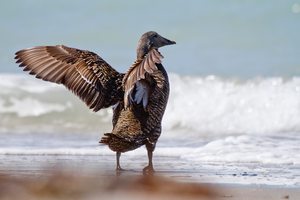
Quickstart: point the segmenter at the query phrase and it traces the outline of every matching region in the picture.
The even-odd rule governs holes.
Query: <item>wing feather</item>
[[[148,99],[144,99],[149,97],[149,86],[145,87],[145,82],[141,82],[141,84],[139,84],[137,96],[136,97],[132,97],[133,91],[139,81],[147,79],[146,78],[146,74],[152,75],[158,71],[156,64],[160,64],[163,57],[158,51],[157,49],[151,49],[148,54],[146,54],[144,58],[136,60],[125,75],[123,79],[123,85],[125,93],[124,98],[124,105],[126,109],[129,105],[130,105],[132,101],[140,102],[143,101],[144,108],[147,101],[148,103]],[[146,90],[144,91],[139,91],[141,90]]]
[[[65,85],[70,90],[84,101],[90,109],[97,111],[115,104],[119,101],[123,99],[124,93],[122,86],[122,82],[124,75],[119,73],[114,69],[100,57],[96,54],[92,52],[76,49],[61,45],[55,46],[40,46],[18,51],[15,58],[20,67],[22,67],[24,71],[29,71],[29,73],[43,80]]]

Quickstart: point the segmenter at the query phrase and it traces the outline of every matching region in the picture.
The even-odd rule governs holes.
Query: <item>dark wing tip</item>
[[[21,59],[20,62],[17,61],[16,63],[21,63],[19,64],[19,67],[26,67],[26,64],[22,62]],[[25,68],[24,68],[24,71],[26,71]],[[27,70],[28,71],[28,70]]]
[[[20,63],[21,62],[20,55],[20,54],[22,50],[21,50],[17,52],[16,51],[14,59],[17,60],[16,63]]]
[[[25,52],[34,48],[33,46],[33,48],[29,48],[23,49],[20,50],[15,53],[16,57],[19,56]]]
[[[19,57],[19,54],[23,51],[25,50],[20,50],[15,53],[16,56],[15,59],[18,55]]]

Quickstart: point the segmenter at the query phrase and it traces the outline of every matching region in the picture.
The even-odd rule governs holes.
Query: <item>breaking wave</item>
[[[176,133],[184,131],[185,135],[189,136],[206,135],[261,134],[291,132],[300,132],[300,77],[285,79],[281,77],[257,78],[248,80],[224,79],[214,76],[200,77],[182,76],[175,74],[170,74],[171,90],[168,107],[163,121],[164,131]],[[76,132],[80,133],[106,131],[111,128],[111,119],[112,113],[111,109],[106,109],[94,114],[76,97],[61,86],[35,79],[29,76],[23,75],[0,74],[0,132]]]

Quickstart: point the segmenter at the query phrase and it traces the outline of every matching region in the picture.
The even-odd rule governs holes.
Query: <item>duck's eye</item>
[[[157,38],[159,36],[156,34],[152,37]]]

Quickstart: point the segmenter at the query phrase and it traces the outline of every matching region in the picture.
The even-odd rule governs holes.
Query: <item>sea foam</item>
[[[204,144],[198,145],[188,145],[188,143],[178,145],[181,141],[173,141],[173,144],[166,144],[164,140],[160,141],[157,146],[155,153],[156,156],[167,157],[177,157],[189,163],[225,163],[248,164],[279,165],[294,166],[296,167],[300,165],[300,155],[296,152],[300,152],[299,141],[299,137],[284,138],[279,138],[272,136],[264,136],[260,137],[244,135],[238,136],[228,136],[224,138],[213,139]],[[114,156],[116,152],[112,152],[107,146],[98,144],[94,137],[90,137],[78,138],[74,136],[69,138],[59,137],[54,137],[50,135],[41,136],[27,135],[31,140],[27,141],[19,135],[2,136],[2,140],[9,137],[10,145],[4,141],[0,142],[0,155],[100,155]],[[146,154],[146,149],[140,148],[134,151],[126,152],[126,156],[131,157],[142,156],[143,158]]]
[[[170,132],[166,136],[175,136],[184,132],[185,136],[224,135],[255,134],[273,134],[289,132],[296,132],[300,131],[300,77],[285,79],[280,77],[262,78],[251,79],[244,81],[232,79],[222,79],[214,76],[200,77],[183,76],[172,74],[170,76],[171,90],[169,101],[163,122],[164,132]],[[0,117],[8,121],[14,120],[17,124],[16,128],[21,128],[25,123],[28,128],[31,122],[36,127],[42,127],[47,125],[47,128],[52,125],[59,130],[62,126],[61,133],[67,128],[76,129],[83,132],[92,130],[96,131],[103,126],[111,126],[112,109],[102,110],[95,114],[88,110],[84,104],[70,92],[61,86],[54,84],[31,78],[24,75],[7,75],[1,74],[0,78],[5,81],[0,82]],[[10,123],[4,123],[2,119],[1,126],[2,130],[8,130],[4,127]]]
[[[177,75],[171,75],[171,94],[170,99],[164,120],[167,130],[179,128],[193,132],[208,134],[230,134],[253,133],[257,134],[264,133],[280,133],[288,131],[296,131],[300,130],[300,78],[293,78],[286,80],[280,77],[270,78],[258,78],[245,81],[231,80],[224,80],[220,78],[212,76],[204,77],[184,77]]]

